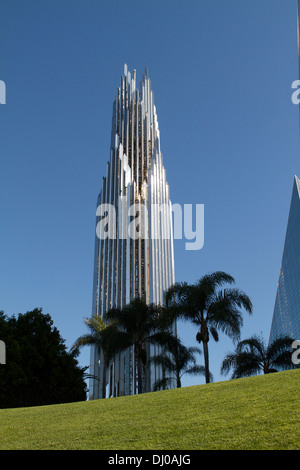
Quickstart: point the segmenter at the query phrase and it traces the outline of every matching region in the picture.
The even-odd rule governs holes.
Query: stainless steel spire
[[[132,75],[125,64],[120,86],[117,91],[113,107],[110,158],[97,203],[97,207],[93,302],[92,313],[102,316],[111,307],[122,307],[138,296],[148,303],[163,304],[164,294],[168,287],[174,283],[174,263],[172,221],[172,211],[162,154],[160,148],[160,135],[156,110],[148,69],[146,69],[138,89],[136,82],[136,70]],[[110,365],[107,377],[107,396],[129,395],[137,393],[136,384],[136,366],[133,350],[129,349],[115,358]],[[90,372],[98,378],[90,382],[90,398],[101,398],[102,362],[101,352],[92,347]],[[154,381],[161,378],[162,370],[158,367],[147,368],[143,391],[151,391]],[[138,214],[138,227],[132,223],[132,218]],[[109,227],[108,232],[103,232],[103,219]],[[155,354],[155,347],[151,346],[150,354]],[[110,208],[114,208],[110,213],[101,211]]]

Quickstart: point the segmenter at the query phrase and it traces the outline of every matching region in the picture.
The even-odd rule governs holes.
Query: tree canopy
[[[0,408],[34,406],[81,401],[86,400],[86,384],[84,380],[84,370],[78,366],[77,351],[68,352],[65,343],[56,327],[53,326],[53,321],[49,314],[43,314],[42,309],[37,308],[24,314],[18,314],[18,316],[7,317],[4,313],[0,311],[0,339],[6,344],[6,365],[0,365]]]
[[[243,320],[241,309],[244,308],[250,315],[252,312],[252,303],[248,296],[242,291],[236,288],[222,288],[224,284],[235,284],[234,278],[225,272],[217,271],[203,276],[194,284],[180,283],[176,283],[168,289],[166,296],[166,301],[170,314],[177,318],[181,318],[190,321],[197,326],[198,332],[196,336],[196,340],[203,345],[204,357],[206,376],[206,382],[210,382],[209,361],[208,344],[211,336],[217,342],[219,339],[219,330],[235,341],[239,339]]]
[[[231,368],[233,370],[232,379],[240,378],[262,373],[267,374],[281,370],[294,368],[291,360],[292,352],[292,345],[293,339],[289,336],[282,336],[274,340],[271,344],[267,344],[262,337],[254,335],[238,343],[234,352],[232,353],[228,353],[224,359],[221,366],[221,374],[224,375],[228,373]]]

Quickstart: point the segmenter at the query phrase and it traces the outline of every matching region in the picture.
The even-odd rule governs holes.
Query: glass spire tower
[[[118,88],[113,106],[110,157],[97,201],[93,297],[92,314],[102,317],[109,308],[121,308],[137,297],[143,298],[147,303],[162,305],[164,301],[164,292],[175,282],[174,271],[172,212],[169,191],[160,145],[160,134],[151,83],[146,68],[139,89],[136,85],[136,71],[132,75],[125,64],[120,86]],[[106,397],[137,394],[137,369],[133,349],[129,348],[116,356],[107,369],[106,384]],[[91,347],[90,373],[96,377],[90,381],[90,399],[102,398],[103,364],[102,351],[95,347]],[[161,367],[150,367],[146,368],[142,391],[152,391],[154,382],[162,378]],[[130,229],[132,218],[138,215],[139,222],[133,231]],[[156,355],[156,346],[148,345],[148,355]],[[103,234],[103,219],[109,227]]]
[[[287,228],[277,291],[270,333],[269,344],[278,337],[287,335],[296,340],[300,340],[300,180],[296,175],[294,181]],[[300,80],[300,0],[297,0],[297,24],[298,56],[299,78]]]
[[[300,338],[300,181],[295,175],[286,236],[278,285],[270,335],[270,343],[280,336],[287,335],[296,340]]]

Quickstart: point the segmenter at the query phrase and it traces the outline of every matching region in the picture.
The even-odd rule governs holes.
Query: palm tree
[[[94,315],[90,318],[86,318],[85,322],[90,331],[91,332],[79,337],[74,344],[71,349],[79,349],[84,346],[89,346],[93,345],[99,348],[103,356],[103,365],[102,372],[103,370],[102,383],[102,398],[106,398],[106,373],[109,362],[115,354],[120,348],[120,335],[115,321],[108,325],[99,315]]]
[[[233,277],[221,271],[219,271],[205,275],[194,284],[190,285],[186,283],[176,283],[169,289],[166,295],[166,304],[173,317],[192,321],[198,328],[196,340],[203,345],[204,358],[206,375],[206,383],[210,383],[209,366],[209,358],[208,345],[211,335],[215,342],[219,340],[218,330],[224,333],[234,341],[239,340],[243,319],[240,310],[243,307],[247,312],[252,313],[252,304],[248,296],[243,292],[236,288],[229,288],[219,289],[225,284],[233,284],[235,281]]]
[[[170,374],[156,381],[154,385],[154,391],[164,388],[174,380],[176,380],[177,388],[181,388],[181,380],[184,375],[205,375],[205,367],[196,364],[195,354],[197,353],[201,354],[201,349],[194,347],[187,347],[176,337],[172,337],[165,345],[165,351],[151,358],[149,362],[162,367],[166,374]],[[212,380],[212,375],[209,376]]]
[[[288,336],[283,336],[274,340],[271,344],[266,345],[262,337],[256,335],[255,335],[238,343],[234,353],[228,353],[224,359],[221,366],[221,374],[226,375],[232,367],[233,371],[232,378],[236,378],[245,377],[257,374],[261,372],[265,374],[278,371],[278,368],[284,369],[292,367],[291,357],[292,351],[292,339]]]
[[[123,333],[122,349],[133,345],[134,353],[137,364],[138,388],[138,393],[143,393],[143,379],[148,357],[147,348],[147,344],[152,343],[157,343],[161,344],[169,338],[170,334],[167,329],[162,327],[162,323],[160,317],[161,308],[159,306],[149,305],[142,299],[136,298],[119,310],[116,309],[108,311],[105,317],[109,320],[115,321],[119,328]]]

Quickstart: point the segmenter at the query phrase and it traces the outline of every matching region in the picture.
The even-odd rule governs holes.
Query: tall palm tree
[[[116,309],[108,311],[106,315],[107,320],[113,321],[117,324],[119,329],[123,332],[123,339],[122,348],[134,346],[134,353],[137,363],[138,389],[138,393],[143,393],[143,378],[148,358],[147,355],[147,344],[152,343],[157,343],[161,344],[169,338],[170,334],[166,329],[162,330],[162,323],[160,319],[161,308],[159,306],[149,305],[142,299],[136,298],[119,310]]]
[[[292,367],[291,354],[292,356],[292,347],[291,347],[293,340],[288,336],[283,336],[275,340],[267,346],[262,337],[253,334],[253,336],[238,343],[234,353],[228,353],[224,359],[221,366],[221,374],[226,375],[232,367],[233,371],[232,378],[236,378],[245,377],[257,374],[261,372],[265,374],[272,372],[277,372],[278,368],[284,369]]]
[[[99,348],[103,356],[102,394],[102,398],[106,398],[106,372],[110,360],[120,348],[120,334],[115,321],[108,325],[99,315],[94,315],[90,318],[86,318],[85,322],[90,331],[90,332],[79,337],[73,345],[71,349],[79,349],[84,346],[89,346],[93,345]]]
[[[201,354],[201,349],[194,347],[187,347],[176,337],[171,337],[165,346],[164,352],[155,356],[150,358],[149,362],[162,367],[167,375],[161,379],[156,381],[154,385],[154,390],[158,390],[164,388],[174,380],[176,381],[177,388],[181,388],[181,380],[184,375],[205,375],[205,367],[196,364],[195,354],[197,353]],[[212,380],[212,375],[209,376]]]
[[[218,330],[224,333],[234,341],[239,340],[243,319],[240,309],[244,308],[247,312],[252,313],[252,304],[248,296],[243,292],[236,288],[228,288],[220,289],[225,284],[233,284],[235,281],[233,277],[221,271],[202,276],[195,284],[190,285],[186,283],[176,283],[169,289],[166,295],[166,300],[167,306],[174,318],[180,318],[191,321],[197,326],[198,330],[196,340],[203,345],[204,358],[206,375],[206,383],[210,383],[209,366],[209,357],[208,344],[211,336],[216,341],[220,340]]]

